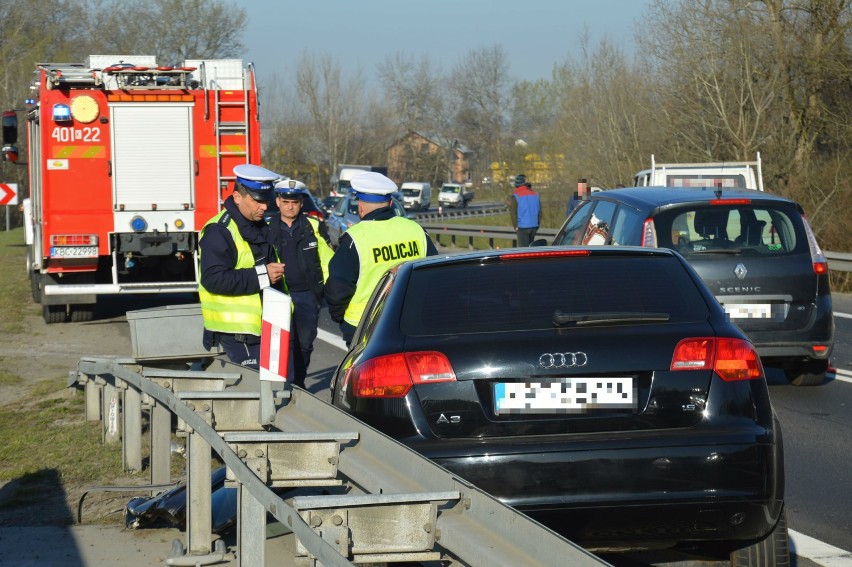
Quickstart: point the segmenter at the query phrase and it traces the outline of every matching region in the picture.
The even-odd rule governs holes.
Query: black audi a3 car
[[[772,408],[761,362],[747,336],[733,324],[701,279],[682,257],[670,250],[633,247],[545,247],[477,252],[427,258],[399,265],[384,276],[371,299],[349,350],[332,379],[332,403],[592,551],[671,549],[746,565],[783,565],[789,554],[784,506],[784,465],[780,426]]]

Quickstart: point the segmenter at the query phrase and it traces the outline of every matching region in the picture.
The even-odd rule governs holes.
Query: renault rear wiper
[[[554,326],[561,327],[572,325],[575,326],[597,326],[616,325],[624,323],[655,323],[666,322],[670,320],[670,316],[665,313],[627,312],[606,312],[581,314],[571,313],[564,313],[560,310],[556,310],[553,314],[552,321]]]

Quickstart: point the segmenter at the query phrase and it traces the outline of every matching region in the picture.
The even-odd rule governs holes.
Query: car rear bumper
[[[445,468],[582,545],[614,544],[640,549],[672,547],[685,542],[744,540],[762,537],[773,528],[783,507],[783,456],[774,443],[725,443],[725,439],[698,445],[693,437],[680,444],[634,448],[607,447],[570,449],[531,444],[523,453],[515,445],[497,446],[490,442],[477,448],[468,446],[466,456],[455,456],[432,447],[423,454]]]
[[[747,325],[743,325],[743,330],[755,346],[759,356],[763,359],[801,359],[805,358],[822,359],[828,359],[831,353],[834,340],[835,328],[832,309],[831,297],[827,295],[818,297],[811,310],[811,315],[801,328],[786,330],[774,330],[750,329]],[[814,346],[827,346],[825,350],[814,350]]]

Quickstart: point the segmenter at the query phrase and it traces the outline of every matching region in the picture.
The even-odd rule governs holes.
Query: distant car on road
[[[340,199],[332,213],[327,219],[327,224],[329,236],[332,246],[338,246],[341,235],[352,226],[361,221],[358,212],[358,208],[357,199],[354,194],[350,192]],[[392,195],[392,206],[396,215],[406,217],[407,215],[401,201],[401,194],[396,193]]]
[[[419,211],[427,211],[431,205],[432,193],[431,184],[427,182],[404,182],[400,188],[400,192],[403,198],[403,205],[406,210]]]
[[[339,195],[329,195],[322,200],[322,209],[326,216],[331,215],[338,202],[343,198]]]
[[[765,364],[782,367],[788,380],[797,386],[822,384],[834,343],[834,324],[827,261],[817,242],[800,205],[791,200],[762,191],[747,189],[636,187],[594,193],[571,213],[554,239],[552,244],[633,245],[670,248],[680,253],[700,275],[734,322],[748,334]]]
[[[784,506],[784,461],[780,426],[773,412],[760,358],[744,333],[734,325],[702,281],[682,257],[669,250],[632,247],[547,247],[482,251],[434,257],[404,263],[388,272],[375,289],[347,354],[331,379],[332,403],[590,550],[672,548],[741,565],[788,565],[789,553]]]
[[[439,191],[438,202],[440,206],[445,206],[462,208],[466,208],[474,196],[474,192],[469,186],[456,183],[444,183]]]

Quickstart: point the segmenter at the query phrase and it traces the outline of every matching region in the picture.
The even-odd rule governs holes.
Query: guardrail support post
[[[199,434],[189,430],[187,437],[188,468],[186,490],[187,494],[186,505],[186,522],[187,554],[192,555],[202,555],[209,554],[212,549],[212,498],[211,477],[212,473],[211,460],[212,453],[210,445]]]
[[[160,402],[152,401],[150,413],[151,419],[150,425],[151,445],[150,465],[151,485],[167,484],[170,480],[171,426],[171,415],[168,409]],[[152,492],[152,496],[157,493]]]
[[[138,471],[142,469],[141,393],[133,387],[127,387],[124,391],[124,402],[122,410],[123,419],[123,465],[125,470]]]
[[[86,408],[86,421],[99,421],[101,418],[101,402],[100,395],[101,391],[93,378],[85,375],[82,378],[84,385]]]
[[[266,511],[263,504],[253,497],[243,484],[238,482],[238,532],[237,536],[238,560],[240,567],[265,567]]]
[[[120,400],[118,392],[115,386],[107,382],[103,387],[103,405],[102,414],[104,418],[102,426],[102,442],[107,445],[113,445],[120,443],[120,422],[119,418],[120,408]]]

